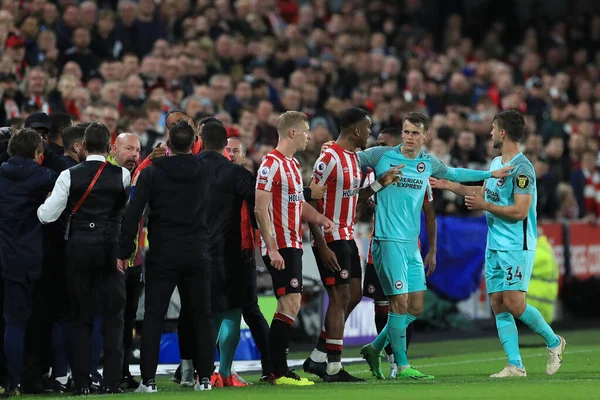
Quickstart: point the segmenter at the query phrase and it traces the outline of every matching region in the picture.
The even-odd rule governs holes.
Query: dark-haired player
[[[315,241],[313,250],[323,283],[327,290],[329,302],[325,317],[325,325],[317,342],[317,346],[304,364],[304,370],[317,375],[327,382],[352,382],[365,381],[349,374],[342,367],[341,358],[345,320],[361,299],[361,283],[362,273],[358,248],[354,239],[354,222],[362,175],[356,148],[364,148],[371,132],[370,128],[371,122],[366,111],[358,108],[352,108],[343,112],[340,117],[341,136],[320,157],[315,164],[313,175],[317,185],[326,187],[323,199],[317,203],[317,210],[333,221],[335,228],[333,232],[324,235],[319,226],[308,223]],[[379,184],[383,186],[391,183],[396,177],[397,169],[392,169],[392,173],[385,176]]]
[[[515,321],[515,316],[544,339],[548,350],[546,373],[553,376],[562,365],[562,356],[567,342],[560,336],[556,335],[537,309],[526,303],[526,294],[533,268],[537,238],[536,210],[537,202],[536,177],[533,165],[520,151],[519,144],[525,135],[526,128],[523,116],[518,111],[509,110],[499,113],[494,119],[491,132],[494,148],[500,149],[502,155],[495,158],[491,163],[490,170],[509,166],[514,167],[509,177],[488,177],[482,187],[465,186],[445,181],[432,180],[432,186],[442,189],[448,189],[465,198],[465,203],[470,210],[486,210],[488,229],[485,273],[486,285],[496,320],[498,334],[508,359],[508,365],[498,373],[491,375],[492,378],[516,377],[526,377],[526,371],[522,363],[518,342],[518,333]]]

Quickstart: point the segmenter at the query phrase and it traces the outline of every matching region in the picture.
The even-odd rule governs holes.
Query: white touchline
[[[491,361],[499,361],[506,360],[506,357],[498,357],[494,358],[490,358],[469,360],[451,362],[428,364],[414,364],[414,368],[422,368],[433,367],[446,366],[467,364],[488,362]],[[582,349],[580,350],[566,351],[565,354],[590,353],[596,351],[592,349]],[[540,357],[547,356],[547,353],[536,353],[534,354],[527,354],[522,358],[536,357]],[[366,373],[370,373],[370,370],[361,370],[359,371],[352,371],[352,373],[357,374]]]

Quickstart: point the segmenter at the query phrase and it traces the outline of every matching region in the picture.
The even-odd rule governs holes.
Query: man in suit
[[[123,271],[117,267],[117,247],[122,215],[129,196],[130,174],[127,169],[109,164],[106,159],[110,141],[110,132],[105,125],[95,122],[86,127],[83,145],[88,154],[86,161],[61,173],[51,195],[38,210],[38,217],[43,224],[56,221],[66,209],[70,214],[66,229],[67,279],[69,290],[72,326],[72,371],[77,394],[86,395],[90,393],[91,347],[94,288],[98,287],[102,293],[104,344],[104,393],[120,393],[119,385],[121,378],[123,354],[123,315],[125,303],[125,279]]]
[[[145,284],[145,311],[141,344],[141,366],[142,382],[135,392],[152,393],[158,391],[155,379],[162,329],[172,293],[177,285],[181,295],[187,298],[192,311],[196,345],[196,360],[200,360],[201,355],[206,358],[196,365],[199,378],[195,386],[195,390],[211,390],[210,377],[213,370],[214,356],[214,336],[210,304],[210,261],[208,252],[209,232],[206,220],[205,199],[206,193],[214,189],[209,186],[207,176],[201,169],[201,165],[191,152],[195,138],[194,128],[185,121],[180,121],[169,130],[168,156],[154,159],[151,165],[144,169],[138,178],[136,188],[125,216],[120,240],[119,263],[125,269],[136,247],[135,241],[141,216],[145,208],[149,205],[148,224],[149,250],[146,257]]]
[[[211,190],[207,193],[206,203],[207,221],[211,232],[210,251],[212,266],[212,275],[211,300],[215,326],[219,331],[220,364],[218,374],[212,379],[216,386],[244,386],[248,384],[231,375],[231,366],[240,335],[240,326],[242,309],[252,302],[253,294],[248,285],[241,277],[250,275],[250,268],[255,267],[247,261],[242,252],[241,215],[243,201],[247,203],[250,210],[254,208],[255,179],[252,173],[241,166],[233,163],[224,155],[227,142],[227,131],[221,123],[209,122],[203,125],[201,133],[204,150],[197,158],[203,163],[203,173],[209,178]]]
[[[36,282],[42,276],[43,253],[43,237],[42,228],[36,216],[36,211],[54,185],[57,175],[52,171],[37,164],[43,152],[43,140],[35,130],[25,129],[16,133],[9,141],[8,150],[12,157],[0,167],[0,264],[4,286],[4,317],[6,328],[2,333],[5,338],[4,347],[8,372],[8,383],[3,397],[20,394],[21,373],[26,325],[32,312],[33,289]]]

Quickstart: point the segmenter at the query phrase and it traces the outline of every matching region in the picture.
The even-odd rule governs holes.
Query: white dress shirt
[[[38,208],[37,213],[38,218],[42,224],[46,224],[51,223],[57,220],[66,208],[70,190],[71,180],[70,172],[68,169],[61,172],[56,182],[51,194],[42,205]],[[126,191],[131,187],[131,179],[130,172],[125,168],[122,167],[122,174],[123,186]],[[105,162],[106,160],[104,156],[96,155],[89,155],[86,159],[86,161],[98,161]]]

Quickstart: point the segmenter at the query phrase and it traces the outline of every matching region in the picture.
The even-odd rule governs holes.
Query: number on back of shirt
[[[513,267],[509,267],[507,270],[508,276],[507,275],[507,280],[510,281],[515,277],[519,279],[520,280],[522,280],[522,273],[519,266],[517,266],[514,275],[512,274]]]

